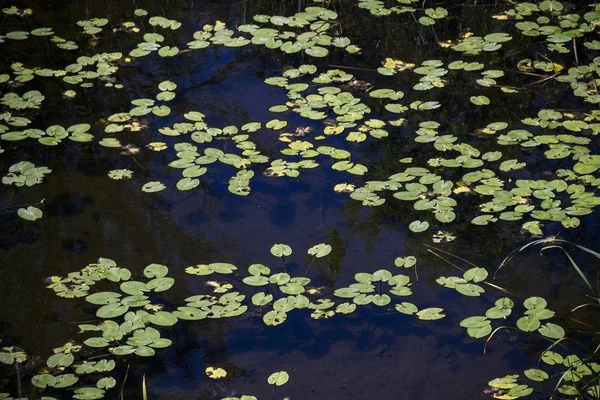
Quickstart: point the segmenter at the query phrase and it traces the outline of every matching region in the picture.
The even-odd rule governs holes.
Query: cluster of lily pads
[[[239,33],[249,34],[251,38],[241,35],[234,37],[234,30],[228,29],[225,23],[217,21],[213,24],[205,24],[201,30],[194,32],[192,41],[187,42],[188,50],[201,50],[213,45],[220,45],[233,48],[245,46],[251,44],[264,46],[270,49],[279,49],[285,53],[290,54],[302,51],[306,54],[313,57],[326,57],[329,53],[328,47],[344,48],[349,53],[358,53],[362,50],[351,42],[349,38],[339,35],[338,30],[337,13],[329,9],[316,6],[310,6],[292,16],[288,17],[277,15],[257,15],[253,17],[255,24],[247,24],[241,25],[236,28]],[[173,57],[181,52],[176,45],[163,45],[165,38],[162,34],[156,32],[143,34],[144,41],[138,44],[136,49],[132,50],[129,55],[137,58],[146,56],[156,51],[160,57]],[[177,29],[181,26],[180,22],[158,16],[149,17],[149,24],[172,30]],[[136,16],[146,16],[145,10],[136,10]],[[274,27],[262,27],[256,24],[266,24]],[[131,31],[134,26],[127,26],[125,31]],[[286,27],[295,31],[277,29]],[[309,28],[301,33],[297,31],[305,28]]]
[[[76,363],[75,359],[83,347],[68,341],[65,345],[54,349],[54,354],[47,359],[46,364],[49,368],[59,372],[59,374],[45,373],[36,375],[31,378],[31,384],[40,390],[68,389],[82,380],[88,380],[89,376],[107,374],[115,369],[116,365],[114,360],[102,359],[98,361],[83,361]],[[98,379],[95,386],[73,388],[73,398],[80,400],[93,400],[103,398],[106,391],[115,387],[117,382],[112,376],[105,376]],[[11,346],[0,348],[0,364],[11,365],[18,365],[26,363],[30,356],[21,349]],[[139,329],[134,332],[134,336],[127,341],[159,347],[162,342],[168,339],[160,339],[160,334],[155,328],[147,328],[143,330]],[[278,371],[269,375],[266,382],[274,388],[285,385],[289,381],[290,377],[287,371]],[[115,336],[119,336],[119,325],[111,321],[107,321],[105,325],[98,328],[104,332],[104,335]],[[208,377],[212,379],[221,379],[227,376],[225,369],[209,366],[205,371]],[[246,395],[239,397],[226,397],[221,400],[257,400],[256,396]],[[13,400],[14,398],[7,393],[0,393],[0,400]],[[56,400],[56,397],[42,396],[41,400]],[[93,347],[93,342],[89,338],[85,345]],[[70,368],[72,373],[60,373]]]
[[[104,82],[104,86],[120,89],[124,87],[123,84],[117,83],[114,75],[119,69],[117,62],[123,59],[122,53],[114,52],[110,53],[97,53],[91,56],[79,56],[76,61],[60,69],[48,68],[29,68],[20,62],[14,62],[11,66],[12,74],[6,73],[0,75],[0,83],[6,83],[12,86],[17,87],[38,77],[45,78],[61,78],[62,82],[72,85],[78,85],[82,88],[88,88],[93,87],[95,81]],[[7,93],[1,102],[14,109],[38,108],[45,97],[37,91],[32,90],[20,96],[16,93]],[[68,98],[72,96],[62,94]]]
[[[65,138],[77,142],[90,142],[94,139],[93,135],[88,132],[92,128],[87,122],[70,126],[66,128],[60,125],[53,125],[48,127],[44,130],[40,129],[32,128],[21,130],[11,130],[0,123],[0,139],[10,142],[20,141],[28,138],[35,139],[41,144],[48,146],[55,146],[62,142]],[[9,114],[7,121],[10,125],[10,116]]]
[[[356,282],[332,292],[334,297],[353,300],[349,302],[336,303],[333,299],[322,296],[323,288],[310,287],[311,279],[304,277],[293,277],[284,272],[272,273],[270,268],[262,264],[253,264],[248,267],[248,275],[239,280],[236,266],[222,262],[186,267],[187,274],[219,280],[206,280],[210,292],[186,297],[184,306],[174,306],[172,311],[165,310],[165,305],[159,303],[157,295],[170,289],[176,282],[168,276],[168,267],[160,264],[150,264],[143,269],[144,280],[135,280],[130,269],[119,267],[112,259],[100,258],[97,263],[90,264],[79,271],[70,273],[66,277],[54,276],[48,278],[48,287],[62,298],[84,298],[87,303],[96,306],[95,315],[100,322],[79,324],[80,332],[89,336],[79,344],[70,342],[55,350],[46,363],[51,370],[43,371],[32,377],[32,384],[41,389],[63,389],[108,373],[115,368],[114,356],[136,355],[142,357],[154,356],[157,350],[172,345],[172,341],[162,337],[158,328],[174,326],[180,320],[194,321],[238,317],[248,312],[250,306],[256,307],[266,326],[277,326],[286,321],[288,312],[304,309],[311,310],[310,318],[326,319],[338,314],[351,314],[360,306],[372,304],[379,307],[393,308],[401,314],[415,315],[422,320],[436,320],[444,317],[442,308],[434,307],[421,309],[409,302],[392,302],[392,298],[411,296],[410,278],[402,274],[393,275],[391,271],[382,269],[372,273],[359,273],[355,275]],[[116,386],[114,377],[102,376],[91,386],[76,387],[75,398],[84,400],[103,397],[104,391]],[[308,249],[307,254],[312,257],[312,262],[329,255],[332,249],[327,243],[320,243]],[[79,353],[83,346],[104,351],[100,361],[87,360]],[[271,252],[275,257],[289,257],[293,251],[289,245],[280,243],[272,245]],[[24,362],[24,356],[19,351],[5,350],[0,356],[0,361]],[[409,268],[417,264],[414,256],[396,258],[395,265],[399,268]],[[95,286],[101,285],[103,281],[108,281],[113,289],[106,291],[92,291]],[[253,288],[260,289],[250,296],[243,293]]]
[[[411,13],[416,21],[423,26],[428,26],[435,25],[436,20],[441,20],[448,16],[448,10],[443,7],[429,8],[421,9],[414,6],[418,6],[418,0],[397,0],[393,2],[393,5],[386,5],[391,2],[383,0],[358,0],[358,7],[369,11],[371,15],[378,16],[385,16],[395,14]],[[420,15],[417,21],[415,14]]]
[[[558,49],[550,47],[553,44],[558,44],[570,42],[575,39],[582,37],[586,34],[594,32],[596,26],[600,18],[600,7],[597,5],[590,5],[590,11],[586,13],[582,16],[576,13],[569,13],[567,8],[562,2],[555,0],[545,0],[537,4],[524,2],[516,4],[514,8],[504,11],[505,15],[516,20],[515,26],[523,35],[535,37],[544,35],[549,43],[549,51]],[[594,48],[598,46],[593,42],[586,42],[588,48]]]
[[[108,374],[116,367],[114,356],[136,355],[142,357],[154,356],[158,350],[172,345],[172,341],[161,336],[159,329],[172,326],[181,320],[193,321],[239,317],[248,313],[250,306],[255,306],[265,325],[276,326],[285,322],[290,311],[305,309],[311,310],[310,318],[319,320],[353,313],[360,307],[371,305],[385,309],[394,309],[401,314],[413,315],[422,320],[437,320],[445,317],[444,310],[438,306],[420,309],[413,303],[394,300],[412,295],[410,279],[407,275],[394,273],[387,269],[355,274],[353,283],[333,290],[333,297],[352,301],[338,303],[323,295],[323,288],[310,287],[310,278],[290,276],[287,272],[273,272],[265,264],[253,264],[248,267],[248,275],[240,278],[237,266],[221,262],[191,266],[186,269],[187,274],[203,277],[209,292],[186,297],[184,306],[169,306],[173,311],[163,310],[166,306],[159,303],[158,295],[171,289],[176,281],[168,276],[168,266],[152,263],[142,270],[146,281],[136,280],[129,269],[120,267],[111,259],[101,258],[96,262],[64,277],[55,276],[48,278],[48,286],[59,296],[69,298],[85,298],[86,302],[97,307],[95,314],[100,322],[79,324],[80,331],[87,336],[80,344],[69,342],[55,349],[46,362],[48,369],[43,369],[31,379],[32,385],[42,390],[74,388],[74,398],[84,400],[101,398],[106,390],[116,387],[116,380]],[[551,340],[565,339],[565,330],[555,322],[542,322],[555,317],[542,297],[530,297],[523,302],[524,314],[516,320],[516,329],[524,333],[536,333]],[[472,338],[492,337],[503,329],[515,329],[505,325],[492,329],[492,320],[508,320],[516,309],[515,302],[507,297],[501,297],[483,315],[464,318],[460,323]],[[576,354],[563,355],[549,349],[542,354],[542,360],[549,365],[560,364],[568,369],[559,392],[568,395],[578,392],[577,384],[582,378],[600,370],[598,363],[580,359]],[[488,273],[484,268],[474,267],[464,272],[463,277],[440,277],[437,282],[466,296],[480,296],[484,291],[480,284],[485,283]],[[518,398],[532,394],[533,388],[517,382],[518,375],[490,380],[496,398]],[[5,364],[24,363],[28,356],[16,347],[4,347],[0,353],[0,362]],[[307,249],[313,262],[330,254],[332,247],[324,242]],[[286,244],[276,243],[270,249],[272,256],[284,259],[293,255],[293,249]],[[538,368],[525,370],[525,375],[532,381],[549,380],[550,374]],[[418,261],[414,256],[396,257],[395,267],[405,269],[414,267]],[[82,346],[105,351],[102,355],[91,360],[82,355]],[[206,373],[214,379],[222,378],[226,371],[212,367]],[[112,291],[92,291],[93,287],[101,285],[103,281],[111,282]],[[243,293],[253,288],[258,288],[251,296]]]
[[[36,167],[33,163],[26,161],[21,161],[9,167],[8,174],[2,177],[2,184],[7,185],[11,185],[17,187],[30,187],[42,183],[44,176],[52,172],[53,171],[46,167]],[[44,212],[34,205],[28,205],[28,206],[18,208],[17,213],[18,216],[25,220],[32,221],[39,220],[42,216]],[[43,204],[43,199],[39,204]]]
[[[554,340],[562,339],[565,335],[565,330],[559,325],[551,323],[541,326],[541,320],[551,319],[556,314],[552,311],[547,309],[547,303],[542,297],[530,297],[523,302],[526,314],[516,321],[517,328],[524,332],[532,332],[537,330],[542,335]],[[461,321],[460,325],[467,329],[468,335],[474,338],[480,338],[488,336],[492,331],[491,320],[496,319],[506,320],[512,313],[515,304],[510,298],[504,297],[496,300],[493,306],[486,311],[485,316],[472,316]],[[484,268],[474,267],[464,272],[462,278],[454,276],[437,278],[437,282],[447,288],[454,289],[459,293],[466,296],[477,297],[486,291],[477,282],[484,282],[489,275]]]
[[[550,341],[551,345],[541,352],[537,366],[523,371],[529,382],[519,381],[519,374],[514,374],[494,379],[488,382],[489,388],[485,391],[496,399],[514,399],[527,397],[535,392],[530,385],[534,382],[544,382],[552,379],[556,384],[553,389],[566,396],[579,396],[583,398],[598,398],[600,387],[594,379],[600,372],[600,363],[597,362],[596,351],[586,348],[584,344],[567,336],[565,329],[553,320],[555,312],[547,308],[548,304],[544,298],[533,296],[522,301],[522,315],[513,316],[520,309],[510,297],[500,297],[495,300],[492,307],[488,308],[483,315],[474,315],[463,319],[460,324],[469,336],[475,339],[486,338],[484,350],[490,340],[495,336],[501,336],[503,331],[516,331],[533,337],[537,336]],[[440,277],[436,280],[440,285],[452,289],[465,296],[477,297],[486,292],[480,284],[485,284],[494,289],[509,293],[494,284],[485,282],[489,274],[484,268],[474,267],[463,272],[463,276]],[[587,350],[583,352],[576,352],[565,343],[571,341]],[[502,325],[495,327],[491,326],[493,321],[499,321]],[[541,243],[552,243],[552,239],[541,239]],[[514,322],[514,326],[508,323],[509,320]],[[537,244],[536,240],[530,244]],[[546,366],[542,366],[542,361]]]
[[[394,197],[402,200],[415,201],[414,208],[418,210],[429,209],[440,210],[439,205],[433,201],[436,195],[462,197],[476,192],[483,199],[492,195],[491,201],[483,202],[478,206],[485,213],[473,219],[473,224],[482,225],[498,220],[519,220],[528,212],[538,221],[529,221],[523,227],[532,233],[540,234],[539,221],[547,220],[561,222],[565,228],[579,226],[578,216],[590,214],[600,201],[594,192],[600,181],[593,173],[599,169],[598,156],[589,153],[590,138],[573,135],[588,130],[593,134],[598,128],[596,111],[586,115],[586,121],[574,119],[572,114],[549,110],[541,110],[536,118],[523,119],[521,123],[547,131],[561,128],[570,133],[536,135],[524,129],[513,129],[504,134],[495,135],[509,126],[505,122],[495,122],[475,133],[479,136],[497,137],[497,143],[504,146],[517,145],[529,149],[547,145],[548,149],[542,154],[549,159],[563,159],[569,157],[574,160],[573,169],[561,169],[557,171],[557,179],[550,181],[537,179],[518,179],[512,182],[512,188],[506,188],[508,182],[491,169],[481,168],[502,158],[502,152],[493,151],[482,154],[477,148],[467,143],[460,143],[455,135],[439,135],[440,124],[435,121],[420,122],[415,141],[421,143],[433,143],[435,149],[441,152],[457,151],[461,154],[454,159],[431,158],[428,163],[432,167],[476,169],[463,175],[457,186],[453,181],[444,181],[443,176],[434,174],[428,168],[410,167],[402,172],[389,176],[386,181],[371,181],[353,191],[350,196],[368,206],[382,205],[385,200],[377,193],[385,190],[394,191]],[[498,171],[506,173],[524,168],[527,164],[516,159],[508,159],[498,163]],[[439,222],[449,222],[453,220],[453,214],[440,214]],[[454,198],[448,198],[444,204],[453,208],[458,203]],[[438,188],[428,189],[426,184],[438,184]],[[504,211],[509,206],[515,206],[514,211]],[[560,205],[570,200],[571,204],[564,207]],[[403,184],[407,185],[405,191],[399,191]],[[503,212],[497,217],[489,213]],[[440,211],[451,211],[442,207]],[[419,183],[411,182],[419,178]],[[534,204],[537,198],[539,205]]]
[[[19,187],[26,186],[30,187],[39,184],[43,181],[44,176],[52,172],[53,171],[46,167],[36,167],[33,163],[26,161],[21,161],[9,167],[8,174],[2,178],[2,183],[6,185],[13,185]]]
[[[7,93],[0,99],[0,104],[5,105],[11,109],[20,110],[29,108],[34,109],[39,109],[45,97],[37,90],[32,90],[25,93],[21,96],[18,94],[13,92]]]
[[[436,151],[443,153],[459,152],[455,158],[434,158],[427,161],[430,167],[479,169],[464,175],[461,182],[446,181],[443,174],[436,174],[437,185],[455,189],[453,193],[427,188],[427,183],[409,183],[408,190],[393,195],[403,200],[416,201],[415,210],[433,210],[438,222],[449,223],[455,219],[456,195],[494,196],[492,202],[483,202],[480,207],[484,214],[475,217],[472,222],[479,225],[502,220],[519,220],[528,212],[537,220],[524,222],[523,229],[539,235],[543,220],[562,222],[564,227],[575,227],[580,223],[576,216],[588,214],[597,205],[596,197],[586,190],[582,195],[577,183],[544,189],[546,181],[534,180],[534,196],[542,200],[539,209],[527,197],[505,187],[506,180],[488,168],[503,155],[498,150],[484,153],[454,135],[440,135],[438,121],[419,122],[415,141],[422,144],[431,143]],[[358,175],[367,174],[370,168],[350,159],[350,151],[330,146],[317,146],[307,138],[315,131],[314,126],[300,126],[286,132],[287,120],[276,118],[265,123],[266,129],[282,130],[278,138],[288,146],[280,151],[286,157],[303,157],[301,161],[285,158],[271,160],[262,154],[249,134],[261,130],[261,122],[250,122],[239,128],[232,125],[222,128],[208,127],[201,111],[190,111],[183,116],[187,121],[160,128],[159,133],[169,136],[188,135],[192,141],[203,144],[219,139],[231,139],[242,154],[231,154],[217,148],[205,148],[203,153],[190,143],[176,143],[177,158],[170,166],[183,169],[182,178],[176,185],[179,190],[190,190],[200,185],[199,177],[206,172],[205,164],[216,161],[235,166],[239,170],[227,187],[233,194],[248,195],[255,171],[246,171],[253,164],[270,163],[263,174],[270,177],[297,177],[301,168],[316,168],[320,165],[313,157],[326,154],[334,159],[331,169]],[[397,102],[406,94],[394,89],[376,88],[340,69],[321,72],[313,65],[306,64],[284,71],[282,75],[266,78],[265,83],[285,88],[288,102],[270,107],[271,112],[281,114],[293,112],[310,121],[323,121],[324,127],[315,132],[314,140],[343,134],[350,143],[362,143],[369,137],[380,139],[390,136],[390,128],[404,126],[410,119],[367,118],[373,109],[367,100],[383,101],[385,109],[392,115],[415,111],[432,111],[442,106],[439,102],[415,100],[406,105]],[[572,132],[600,131],[595,112],[583,116],[550,110],[541,110],[537,118],[525,118],[522,124],[547,129],[565,128],[569,134],[536,134],[524,129],[513,129],[503,134],[497,134],[508,127],[506,122],[492,122],[475,134],[481,141],[495,138],[501,146],[514,145],[529,149],[543,145],[550,147],[544,154],[549,159],[573,158],[576,162],[572,170],[560,170],[564,181],[576,180],[595,188],[596,156],[590,154],[588,137],[573,136]],[[211,44],[240,45],[247,42],[293,53],[298,45],[309,54],[316,51],[314,46],[352,46],[345,40],[326,34],[337,26],[337,13],[322,7],[310,7],[291,17],[255,15],[256,23],[297,28],[309,27],[310,31],[298,35],[253,25],[241,25],[238,29],[253,36],[252,40],[232,37],[233,31],[218,21],[193,34],[196,40],[188,45],[193,49],[202,49]],[[388,58],[378,71],[386,76],[409,70],[420,77],[413,87],[414,92],[445,87],[452,82],[451,71],[482,71],[476,83],[485,88],[498,87],[507,93],[515,92],[514,88],[498,84],[496,80],[505,74],[500,70],[484,70],[485,65],[479,62],[454,61],[446,66],[439,60],[426,60],[419,66]],[[63,80],[76,84],[91,79],[114,76],[118,71],[117,62],[122,60],[122,53],[104,53],[91,56],[83,56],[63,70],[30,69],[17,62],[12,65],[16,81],[22,83],[31,80],[35,74],[45,76],[63,76]],[[146,128],[150,121],[140,119],[152,114],[158,117],[170,116],[172,110],[164,103],[174,99],[177,85],[170,81],[163,81],[156,99],[135,99],[131,110],[109,116],[105,132],[111,135],[127,130],[136,131]],[[53,126],[46,129],[11,130],[5,125],[0,125],[1,139],[14,141],[32,137],[43,144],[56,145],[66,137],[79,142],[94,141],[87,124],[78,124],[68,128]],[[452,48],[467,53],[498,50],[511,36],[505,33],[493,33],[481,38],[467,34]],[[382,185],[376,181],[370,181],[350,195],[368,206],[381,205],[386,200],[376,192],[383,190],[400,190],[402,181]],[[591,101],[590,83],[574,84],[593,75],[598,68],[593,62],[590,67],[569,68],[569,75],[554,77],[560,81],[569,82],[577,92]],[[43,96],[38,92],[30,91],[21,96],[15,93],[6,94],[2,101],[15,110],[38,106]],[[145,45],[138,47],[136,57],[163,48],[164,36],[157,32],[144,34]],[[125,145],[116,137],[108,136],[99,141],[101,145],[125,150],[123,154],[134,155],[140,150],[132,145]],[[563,17],[554,2],[542,2],[538,10],[531,8],[530,13],[552,11],[566,28],[575,17]],[[497,164],[500,172],[509,172],[524,168],[527,163],[517,159],[506,159]],[[162,17],[149,17],[150,25],[172,30],[181,27],[179,22]],[[78,24],[94,35],[108,22],[104,19],[91,19]],[[9,126],[28,126],[29,118],[4,113],[2,118]],[[558,70],[557,63],[531,60],[532,68],[545,72]],[[564,208],[553,197],[566,190],[570,194],[573,205]],[[145,183],[142,190],[156,193],[167,188],[161,181]],[[131,178],[132,170],[113,170],[108,173],[112,179]],[[443,18],[448,13],[441,9],[426,9],[424,18]],[[482,106],[491,104],[488,96],[481,94],[470,98],[471,103]],[[429,227],[429,221],[419,221],[412,225],[416,232]],[[150,150],[167,148],[160,142],[148,143]],[[588,22],[595,21],[596,11],[592,11],[583,18]],[[528,63],[523,59],[518,68],[526,72]],[[147,18],[147,12],[136,10],[136,17]],[[282,42],[295,37],[299,42]],[[505,211],[510,206],[515,206],[515,211]],[[177,47],[167,46],[167,53]],[[509,15],[520,20],[525,16]],[[310,83],[305,79],[316,74]]]

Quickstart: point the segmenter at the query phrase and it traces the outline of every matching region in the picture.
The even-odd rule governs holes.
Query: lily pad
[[[417,317],[422,320],[437,320],[441,319],[445,317],[445,314],[443,314],[443,309],[441,308],[436,307],[432,307],[430,308],[422,309],[416,313]]]
[[[423,232],[429,228],[429,223],[426,221],[421,221],[417,220],[412,222],[409,225],[409,229],[413,232],[418,233]]]
[[[323,243],[315,245],[308,250],[308,254],[313,256],[317,258],[321,258],[326,256],[331,253],[332,248],[330,245]]]
[[[142,186],[142,191],[149,193],[153,193],[162,191],[162,190],[166,189],[166,187],[162,182],[158,181],[152,181],[147,183]]]
[[[270,385],[281,386],[288,382],[289,380],[289,374],[285,371],[281,371],[273,373],[268,377],[267,381]]]
[[[285,244],[279,243],[281,244],[275,244],[271,247],[270,251],[272,255],[276,257],[280,257],[289,256],[292,254],[292,248],[289,246]]]
[[[29,206],[26,208],[19,208],[17,211],[18,216],[22,218],[23,219],[30,221],[35,221],[39,219],[43,216],[43,212],[38,208],[33,206]]]

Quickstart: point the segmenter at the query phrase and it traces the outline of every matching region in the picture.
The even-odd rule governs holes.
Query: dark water
[[[414,282],[411,301],[423,307],[442,306],[448,317],[434,323],[368,306],[348,316],[313,321],[305,310],[293,312],[282,326],[265,327],[259,315],[225,320],[182,321],[174,327],[161,329],[163,336],[174,340],[174,345],[147,359],[133,356],[119,362],[117,378],[119,388],[129,363],[125,398],[140,398],[141,376],[146,374],[150,399],[218,398],[249,393],[266,400],[272,390],[265,380],[273,371],[288,370],[291,380],[275,391],[274,399],[475,399],[490,379],[534,366],[537,361],[537,347],[519,335],[499,335],[483,355],[483,341],[469,338],[457,323],[467,316],[484,313],[497,296],[492,293],[481,298],[467,298],[434,283],[438,276],[456,274],[452,267],[429,254],[421,245],[432,240],[408,231],[407,224],[421,216],[410,205],[392,201],[373,209],[332,191],[334,183],[383,179],[398,170],[397,159],[409,156],[425,160],[432,156],[411,139],[412,125],[398,129],[386,140],[343,146],[354,153],[354,160],[371,167],[368,176],[344,178],[327,167],[303,171],[298,179],[272,179],[257,173],[249,197],[232,196],[227,190],[227,181],[235,172],[234,167],[212,164],[200,187],[187,193],[173,190],[180,172],[166,167],[174,159],[173,138],[160,135],[156,129],[179,121],[177,116],[192,109],[205,112],[209,125],[220,126],[273,119],[267,108],[287,101],[282,90],[263,84],[265,78],[278,75],[285,66],[312,63],[325,70],[328,65],[347,65],[349,73],[375,84],[382,79],[374,70],[386,56],[417,63],[436,58],[451,61],[435,44],[437,38],[454,38],[467,25],[474,31],[488,31],[483,15],[494,13],[495,7],[453,7],[454,18],[438,23],[434,30],[394,16],[376,19],[349,2],[334,3],[346,34],[364,48],[362,57],[335,53],[323,61],[249,46],[238,49],[214,47],[164,60],[154,54],[119,69],[118,78],[126,87],[120,91],[102,88],[88,89],[67,106],[58,102],[37,115],[44,125],[88,122],[101,135],[101,118],[128,109],[130,99],[153,96],[157,83],[168,78],[178,83],[177,98],[170,103],[173,117],[152,119],[150,130],[119,135],[123,143],[168,142],[169,150],[157,153],[143,152],[134,159],[102,146],[65,141],[55,149],[33,143],[1,144],[6,152],[0,156],[0,171],[23,159],[54,169],[41,185],[26,189],[0,188],[0,203],[24,204],[46,199],[43,220],[28,224],[9,211],[0,215],[0,338],[45,359],[53,349],[70,340],[82,341],[76,324],[94,319],[93,310],[83,299],[61,299],[45,288],[44,278],[76,271],[100,257],[110,258],[139,276],[146,265],[157,262],[168,265],[176,286],[161,297],[165,304],[182,304],[185,297],[205,291],[204,279],[186,274],[183,269],[191,265],[222,261],[243,267],[260,261],[274,270],[302,276],[311,260],[305,250],[321,241],[333,245],[332,255],[314,263],[308,276],[328,293],[351,282],[355,273],[392,268],[395,257],[419,254],[419,282]],[[185,43],[194,31],[218,19],[232,26],[247,23],[257,13],[289,15],[297,11],[298,3],[286,1],[180,1],[141,2],[99,1],[0,2],[34,9],[35,14],[25,24],[54,27],[57,34],[67,36],[78,19],[107,16],[117,21],[130,19],[136,7],[183,22],[182,28],[169,34],[169,42]],[[485,113],[460,108],[472,88],[458,81],[442,93],[432,92],[425,96],[451,104],[434,116],[459,138],[492,120],[515,120],[572,100],[562,90],[534,88],[516,97],[492,99],[503,105]],[[562,313],[578,301],[583,286],[561,257],[540,256],[536,249],[521,256],[495,282],[524,297],[537,295],[554,300],[552,308]],[[462,214],[471,215],[476,203],[461,203],[451,230],[459,239],[439,247],[492,271],[507,253],[531,238],[519,232],[519,224],[502,223],[484,227],[470,225]],[[71,54],[52,52],[49,42],[34,48],[32,39],[23,44],[5,43],[0,58],[4,72],[13,61],[65,65]],[[562,236],[586,246],[597,249],[598,220],[594,214],[583,218],[581,227]],[[82,44],[80,54],[133,48],[135,41],[124,34],[111,43]],[[262,153],[277,159],[277,136],[264,133],[257,140]],[[285,263],[269,254],[271,244],[283,242],[295,249]],[[229,371],[228,380],[214,382],[203,373],[208,365],[218,365]],[[108,180],[107,170],[124,167],[136,172],[132,181]],[[159,179],[170,188],[154,195],[139,191],[142,183]],[[58,96],[65,89],[47,79],[40,85],[47,98]],[[522,173],[531,177],[557,165],[541,160]],[[399,76],[393,85],[409,94],[413,82]],[[0,28],[10,32],[21,22],[6,18]],[[307,124],[300,117],[285,115],[292,127]],[[106,397],[117,398],[119,389],[112,389]],[[472,58],[491,62],[492,55]],[[12,379],[5,387],[15,393]]]

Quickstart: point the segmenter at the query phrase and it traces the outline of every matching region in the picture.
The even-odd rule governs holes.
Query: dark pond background
[[[442,306],[448,317],[434,323],[369,307],[348,316],[316,321],[305,310],[292,312],[286,324],[266,328],[259,316],[247,315],[229,320],[180,321],[175,327],[160,330],[176,344],[147,359],[133,356],[119,363],[118,382],[119,387],[127,364],[131,364],[124,397],[141,398],[141,377],[146,374],[150,399],[216,398],[250,393],[265,400],[271,393],[265,379],[274,371],[287,370],[292,379],[276,391],[273,398],[312,399],[477,399],[489,380],[535,366],[540,345],[520,335],[504,334],[495,338],[484,356],[482,340],[472,340],[458,324],[464,317],[483,313],[499,294],[489,292],[480,298],[469,298],[435,284],[437,276],[458,274],[453,268],[428,254],[422,243],[430,244],[438,225],[419,235],[407,230],[408,223],[425,215],[390,197],[385,205],[372,209],[331,190],[335,183],[384,179],[401,168],[397,160],[411,155],[423,165],[434,153],[413,141],[412,133],[420,120],[413,120],[403,128],[392,128],[390,138],[355,145],[336,143],[353,152],[353,159],[371,168],[366,177],[349,177],[325,167],[301,171],[300,178],[267,178],[259,167],[248,197],[232,196],[227,190],[227,180],[236,173],[233,167],[213,164],[197,189],[186,193],[174,189],[180,171],[166,167],[174,158],[172,146],[178,139],[159,135],[157,128],[177,122],[183,113],[195,109],[206,114],[209,125],[221,126],[276,118],[267,109],[286,100],[283,90],[263,84],[265,78],[278,75],[285,66],[312,63],[324,71],[331,64],[363,69],[345,69],[359,79],[406,91],[405,105],[417,98],[442,101],[443,108],[421,117],[442,122],[442,129],[467,141],[471,132],[495,120],[516,121],[545,107],[582,108],[563,85],[533,86],[519,96],[491,98],[498,106],[480,111],[464,106],[476,85],[472,79],[456,80],[442,90],[412,93],[415,75],[383,78],[374,71],[386,56],[417,63],[430,59],[457,60],[462,55],[441,50],[435,42],[455,38],[468,27],[474,32],[509,31],[510,25],[493,26],[488,16],[502,9],[500,4],[444,3],[453,17],[427,28],[416,24],[410,16],[375,18],[349,1],[333,2],[345,34],[365,50],[356,57],[335,50],[324,60],[273,51],[251,45],[237,49],[214,47],[165,60],[153,54],[121,67],[116,76],[126,87],[120,91],[100,86],[82,91],[71,103],[59,100],[64,88],[55,79],[35,80],[47,100],[34,122],[42,125],[90,123],[97,137],[103,136],[100,120],[116,112],[127,111],[131,99],[154,96],[157,83],[169,78],[178,84],[170,118],[148,117],[149,130],[119,135],[122,142],[140,145],[159,140],[169,143],[170,149],[157,153],[144,150],[136,157],[143,169],[131,158],[103,146],[65,141],[54,149],[29,142],[0,144],[7,151],[0,156],[0,171],[23,159],[53,169],[41,185],[24,189],[0,187],[0,204],[15,205],[45,200],[43,219],[31,224],[10,212],[0,213],[0,338],[45,359],[53,349],[71,339],[81,341],[76,324],[94,319],[93,310],[83,299],[60,299],[44,286],[44,278],[77,270],[103,256],[140,275],[146,264],[166,263],[177,284],[162,297],[166,305],[181,305],[185,297],[206,291],[203,278],[184,274],[189,265],[221,261],[233,263],[243,270],[256,261],[301,277],[310,262],[305,250],[322,241],[334,247],[331,255],[315,262],[308,276],[328,293],[351,282],[353,274],[384,268],[394,271],[395,257],[419,254],[419,282],[413,282],[414,296],[406,299],[421,307]],[[59,36],[73,38],[79,18],[108,17],[114,22],[132,20],[135,7],[182,22],[181,29],[166,34],[167,42],[184,44],[203,24],[221,20],[231,27],[249,22],[255,13],[291,15],[300,5],[291,1],[106,1],[0,1],[0,6],[33,7],[34,15],[26,20],[5,19],[0,27],[2,31],[51,25]],[[538,295],[551,300],[549,307],[562,313],[578,302],[584,287],[557,252],[541,256],[534,249],[515,260],[494,282],[524,297]],[[517,223],[503,222],[485,227],[470,225],[476,202],[465,201],[457,208],[458,221],[445,227],[459,238],[440,247],[492,271],[513,248],[530,240]],[[50,67],[64,66],[80,55],[103,51],[129,51],[140,40],[139,36],[118,35],[94,46],[78,33],[79,52],[59,51],[44,38],[1,44],[0,65],[4,73],[14,61]],[[516,39],[492,56],[470,57],[506,70],[532,51],[531,40],[514,35]],[[551,232],[597,250],[598,221],[595,212],[574,232],[550,225]],[[255,136],[263,153],[275,159],[281,146],[276,134],[263,131]],[[536,178],[561,166],[559,162],[548,163],[541,158],[522,173]],[[268,253],[272,243],[288,243],[295,251],[285,264]],[[135,178],[126,182],[107,179],[108,169],[132,168]],[[208,365],[219,365],[229,372],[227,380],[214,382],[203,373]],[[153,195],[139,191],[142,183],[161,179],[169,189]],[[512,85],[532,82],[523,76],[506,73]],[[308,124],[296,115],[285,115],[291,127]],[[371,101],[374,118],[384,113],[383,106]],[[494,148],[495,142],[477,144],[482,150]],[[590,259],[575,256],[585,269]],[[521,149],[501,149],[518,157]],[[113,389],[106,397],[116,398],[119,390]],[[5,386],[15,393],[13,381]]]

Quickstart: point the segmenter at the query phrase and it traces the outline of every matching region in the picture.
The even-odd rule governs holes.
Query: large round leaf
[[[148,317],[149,322],[155,325],[162,326],[171,326],[175,325],[177,321],[177,317],[176,317],[171,313],[164,311],[160,311],[154,314],[150,314]]]
[[[281,386],[288,382],[289,378],[289,374],[285,371],[280,371],[272,374],[268,377],[267,382],[271,385]]]

